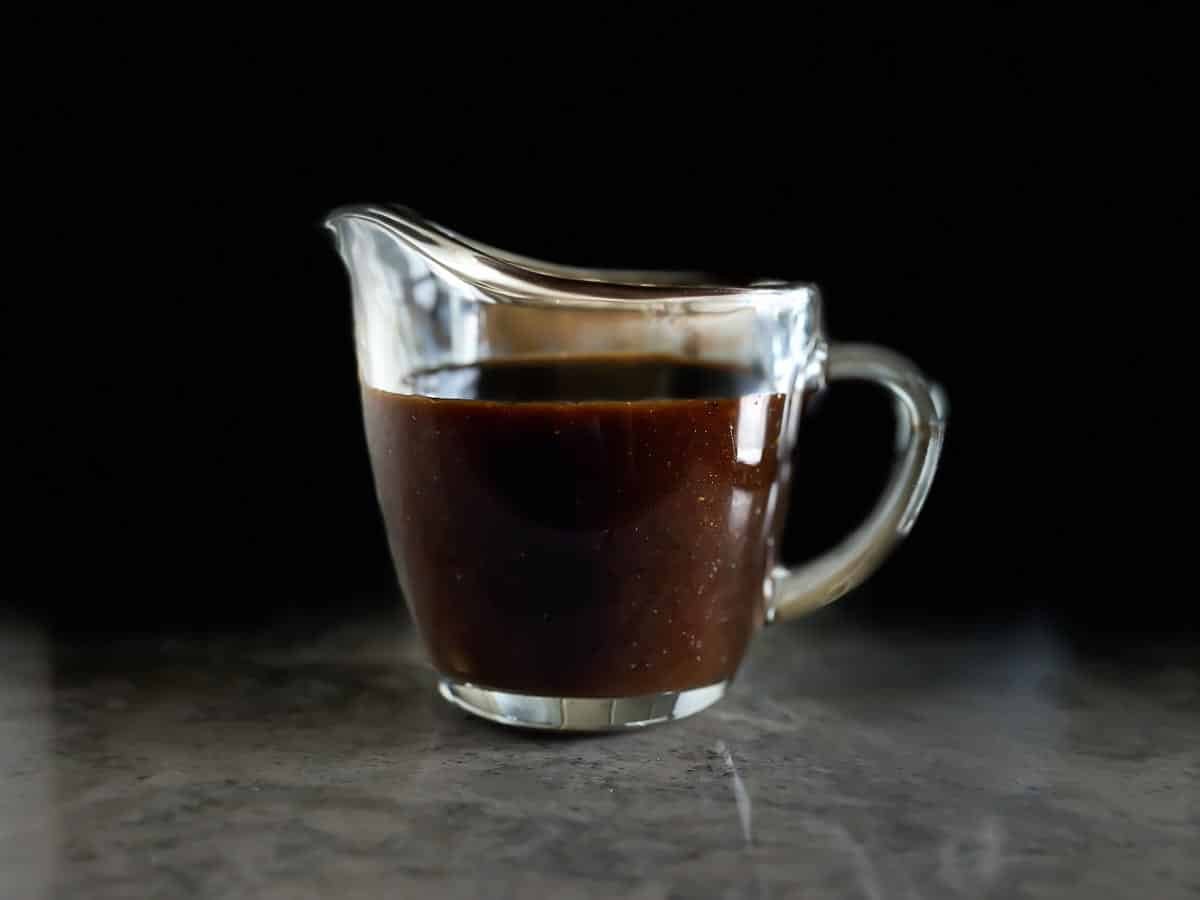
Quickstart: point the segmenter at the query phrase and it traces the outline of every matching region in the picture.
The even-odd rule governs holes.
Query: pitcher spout
[[[350,279],[358,360],[363,383],[403,393],[414,373],[431,365],[459,364],[471,361],[478,356],[480,311],[477,280],[490,266],[475,259],[464,243],[407,210],[363,205],[337,208],[322,223],[331,233]]]
[[[325,219],[324,226],[334,235],[336,245],[353,281],[384,277],[391,279],[411,277],[421,279],[433,276],[466,289],[475,289],[495,299],[548,296],[554,289],[545,282],[554,278],[551,272],[539,272],[537,263],[473,241],[426,220],[413,210],[398,206],[358,205],[336,209]]]
[[[659,302],[736,299],[733,305],[744,306],[751,297],[757,303],[779,301],[791,306],[814,290],[808,283],[773,281],[735,284],[701,271],[598,269],[569,266],[533,259],[475,241],[427,220],[413,210],[399,206],[359,205],[339,208],[326,217],[325,226],[335,234],[340,252],[351,270],[363,260],[355,253],[364,247],[396,245],[417,256],[441,273],[478,289],[492,299],[551,303],[579,308],[607,306],[614,301]]]

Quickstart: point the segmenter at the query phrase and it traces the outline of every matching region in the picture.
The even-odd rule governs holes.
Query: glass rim
[[[771,309],[788,310],[819,306],[819,290],[813,282],[761,280],[739,283],[719,280],[712,274],[699,271],[639,270],[577,267],[537,260],[484,244],[430,221],[408,207],[389,204],[352,204],[335,207],[322,221],[323,226],[338,236],[340,221],[361,219],[392,234],[443,272],[478,290],[483,300],[547,308],[575,308],[638,311],[650,314],[679,314]]]

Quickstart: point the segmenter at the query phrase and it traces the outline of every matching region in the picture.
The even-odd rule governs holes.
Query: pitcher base
[[[725,681],[693,689],[623,698],[576,698],[527,695],[484,688],[442,677],[439,682],[439,692],[444,699],[470,713],[496,723],[534,729],[585,732],[611,731],[638,728],[687,717],[712,705],[724,695],[729,682]]]

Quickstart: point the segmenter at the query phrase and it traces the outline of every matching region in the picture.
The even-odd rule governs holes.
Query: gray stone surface
[[[896,632],[825,614],[761,634],[730,697],[697,718],[636,733],[579,739],[523,734],[471,719],[437,699],[411,630],[403,620],[366,621],[316,633],[278,632],[255,638],[117,641],[91,650],[51,641],[35,627],[0,631],[0,897],[360,897],[905,898],[1178,898],[1200,896],[1200,671],[1188,654],[1136,660],[1084,656],[1036,626],[943,636]]]

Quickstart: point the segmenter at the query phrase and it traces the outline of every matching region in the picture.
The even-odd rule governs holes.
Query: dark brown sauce
[[[366,427],[378,493],[401,583],[436,668],[448,676],[488,687],[552,696],[626,696],[709,685],[731,677],[760,618],[774,526],[771,491],[778,477],[784,395],[764,391],[762,377],[747,369],[688,363],[660,357],[603,358],[501,362],[420,373],[412,382],[421,397],[363,389]]]

